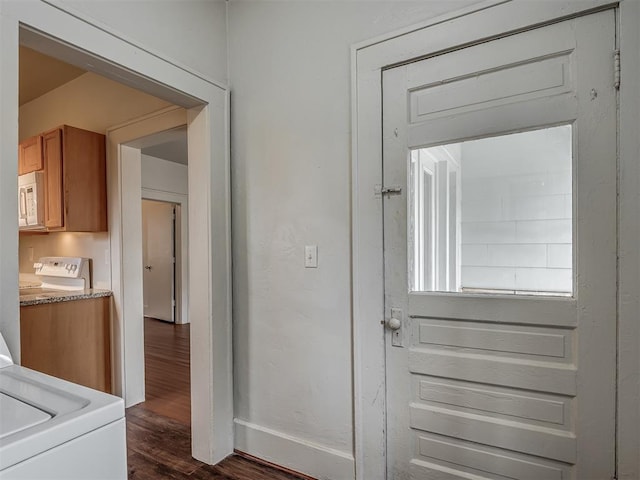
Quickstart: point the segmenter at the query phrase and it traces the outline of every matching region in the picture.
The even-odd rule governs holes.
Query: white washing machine
[[[0,479],[59,480],[127,479],[126,436],[123,401],[119,398],[56,378],[13,364],[8,348],[0,332]]]

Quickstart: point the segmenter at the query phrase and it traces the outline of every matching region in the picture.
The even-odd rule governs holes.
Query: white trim
[[[242,452],[247,452],[254,456],[316,478],[339,479],[349,479],[354,477],[354,458],[350,454],[277,431],[239,419],[235,419],[236,449]]]
[[[607,0],[536,2],[490,0],[428,21],[422,24],[354,45],[351,52],[352,96],[352,225],[354,398],[354,422],[356,478],[362,480],[386,479],[385,414],[384,392],[385,388],[384,337],[380,322],[384,317],[383,303],[382,208],[380,195],[374,195],[374,187],[382,182],[381,72],[385,67],[471,44],[495,37],[618,4]]]
[[[192,265],[191,272],[205,264],[212,268],[205,275],[198,295],[191,296],[190,313],[192,334],[197,339],[192,344],[192,390],[199,400],[192,404],[193,432],[192,438],[193,456],[208,463],[214,463],[233,452],[233,426],[230,281],[231,273],[229,162],[228,92],[158,56],[145,51],[91,23],[44,2],[0,2],[0,31],[2,47],[0,55],[0,148],[3,160],[0,164],[0,189],[3,199],[0,217],[5,225],[17,224],[16,191],[15,177],[17,173],[17,82],[18,44],[22,41],[39,50],[143,91],[188,108],[188,137],[190,150],[195,153],[189,164],[190,197],[206,199],[212,193],[211,198],[215,203],[203,202],[197,210],[190,209],[190,239],[197,238],[201,240],[190,247]],[[0,295],[3,317],[0,324],[14,353],[19,350],[18,306],[16,286],[18,249],[16,232],[9,228],[0,233],[2,271],[5,278],[0,287]],[[110,177],[110,193],[116,193],[114,201],[118,202],[120,187],[117,175]],[[120,231],[110,231],[114,244],[118,246]],[[117,335],[123,332],[117,318],[113,328]],[[112,279],[116,288],[122,277],[119,271]],[[119,252],[113,252],[113,263],[122,262]],[[111,217],[118,212],[110,211],[110,228],[113,224]]]
[[[175,204],[180,207],[176,212],[176,246],[175,267],[179,273],[176,277],[176,281],[175,290],[178,294],[176,300],[176,314],[175,323],[180,324],[189,323],[188,310],[188,300],[189,296],[188,283],[188,216],[188,196],[186,195],[154,189],[146,188],[141,188],[141,199],[162,201]]]
[[[618,478],[622,480],[637,480],[640,476],[640,406],[638,400],[640,396],[640,326],[638,319],[640,308],[640,140],[640,44],[640,2],[623,0],[619,11],[621,63],[619,138],[619,245],[619,292],[618,315],[619,320],[618,345],[618,385],[617,442]]]
[[[113,335],[113,345],[121,347],[123,356],[113,358],[112,366],[121,365],[118,370],[122,372],[122,379],[115,378],[114,386],[120,385],[126,408],[145,400],[144,353],[144,334],[142,288],[142,217],[141,204],[139,200],[141,180],[141,151],[121,142],[115,145],[116,157],[111,157],[112,149],[107,152],[109,192],[116,188],[119,194],[116,200],[109,195],[109,208],[109,228],[111,232],[112,278],[113,302],[115,307],[114,324],[120,327],[121,335]]]
[[[187,202],[188,196],[184,194],[177,193],[158,189],[148,188],[141,188],[141,198],[143,199],[154,200],[172,203],[182,204]]]
[[[211,427],[209,431],[201,428],[192,428],[193,457],[211,458],[211,463],[216,463],[231,453],[233,448],[233,403],[231,289],[230,176],[228,140],[229,136],[229,94],[218,90],[208,106],[203,108],[195,107],[187,111],[189,166],[188,184],[191,201],[189,211],[190,262],[189,267],[191,338],[191,404],[192,412],[201,412],[203,416],[198,420]],[[211,374],[212,381],[208,381],[202,376]],[[192,413],[192,425],[196,427],[197,423]],[[198,449],[207,446],[209,451]],[[211,157],[218,161],[210,162]]]
[[[127,145],[142,137],[161,131],[171,129],[186,124],[186,113],[184,109],[173,106],[111,128],[107,129],[107,161],[109,226],[111,250],[112,287],[114,301],[113,324],[113,339],[114,353],[113,362],[115,391],[124,398],[126,407],[145,401],[144,388],[143,321],[141,254],[142,235],[140,201],[142,184],[141,179],[141,150]],[[128,151],[129,158],[123,162],[122,153]]]
[[[55,0],[40,0],[49,5],[85,22],[93,25],[103,31],[126,42],[131,45],[155,57],[197,77],[204,81],[209,83],[224,90],[228,90],[228,85],[224,82],[209,78],[204,74],[174,59],[170,59],[165,57],[158,51],[143,45],[126,35],[99,21],[95,18],[88,15],[67,3],[63,4]]]
[[[159,116],[162,122],[162,117],[166,117],[167,114],[180,115],[184,122],[186,122],[186,115],[183,108],[173,105],[171,105],[164,108],[147,114],[109,127],[106,131],[111,132],[116,131],[126,127],[133,126],[141,123],[141,122],[158,118]]]
[[[354,52],[360,50],[412,33],[441,23],[448,22],[457,18],[462,17],[505,3],[513,1],[514,0],[486,0],[465,7],[453,12],[448,12],[443,14],[394,31],[382,34],[376,37],[353,44],[351,47]]]
[[[189,108],[201,104],[209,99],[212,91],[222,89],[183,70],[158,57],[152,55],[105,31],[41,1],[35,2],[3,2],[3,12],[20,23],[20,44],[26,46],[84,69],[102,75],[115,81],[158,97],[177,105]]]
[[[0,329],[14,360],[19,363],[20,355],[20,331],[18,286],[16,282],[18,275],[17,186],[15,180],[18,174],[18,162],[16,145],[18,144],[18,72],[18,23],[12,18],[3,14],[5,2],[0,2],[0,72],[14,72],[14,75],[0,74],[0,206],[0,223],[4,226],[0,231],[0,261],[2,280],[0,284]]]

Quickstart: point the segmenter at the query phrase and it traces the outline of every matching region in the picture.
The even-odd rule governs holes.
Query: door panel
[[[383,74],[383,174],[385,187],[402,186],[402,192],[384,196],[385,309],[389,328],[386,339],[387,391],[387,458],[389,479],[607,479],[614,475],[616,260],[616,106],[612,61],[615,44],[615,16],[611,10],[532,30],[388,70]],[[521,132],[550,132],[563,125],[568,136],[568,167],[556,172],[557,163],[545,153],[549,140],[540,140],[507,155],[499,150],[500,139],[511,140]],[[461,268],[461,256],[469,257],[471,251],[491,262],[481,275],[520,275],[529,287],[519,288],[501,280],[494,284],[508,286],[492,289],[464,288],[472,269]],[[467,201],[475,187],[489,203],[509,176],[522,175],[526,181],[511,183],[512,196],[500,196],[497,210],[464,231],[461,224],[475,207],[482,215],[485,205]],[[483,175],[484,164],[470,164],[471,141],[488,137],[498,140],[488,156],[507,158],[497,175]],[[527,161],[534,173],[512,172],[516,157],[538,153],[540,161]],[[558,177],[564,177],[563,189],[554,190]],[[476,241],[463,243],[473,229]],[[473,168],[479,173],[474,185],[470,180]],[[442,152],[449,153],[449,161],[438,157]],[[425,167],[415,174],[418,162]]]
[[[175,321],[175,282],[174,241],[175,237],[174,224],[174,204],[156,201],[142,200],[143,242],[143,260],[144,264],[143,279],[144,316],[171,322]]]

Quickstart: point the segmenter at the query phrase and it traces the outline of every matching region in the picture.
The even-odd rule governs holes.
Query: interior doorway
[[[176,323],[176,255],[177,250],[175,234],[176,230],[176,215],[177,205],[165,202],[142,199],[142,229],[143,273],[143,311],[144,317],[171,323]]]
[[[145,259],[143,255],[144,234],[143,201],[154,201],[161,205],[176,205],[176,243],[180,252],[176,256],[176,273],[174,280],[179,294],[175,298],[180,323],[189,322],[189,251],[192,247],[190,242],[188,214],[188,149],[186,143],[186,111],[178,107],[171,107],[108,129],[107,137],[108,148],[118,156],[122,178],[127,180],[122,191],[121,203],[132,206],[122,210],[121,220],[123,241],[121,247],[122,258],[127,258],[124,282],[127,286],[123,308],[128,309],[124,316],[124,359],[122,367],[125,383],[125,405],[129,407],[146,401],[145,359],[144,294]],[[180,143],[179,154],[180,162],[162,152],[177,150],[171,147],[161,148],[169,143]],[[171,319],[170,315],[164,319]]]
[[[141,293],[143,323],[138,325],[134,318],[129,326],[143,331],[136,349],[144,356],[126,357],[125,369],[144,372],[138,379],[135,399],[129,398],[130,404],[139,403],[127,412],[150,412],[179,422],[187,431],[191,431],[191,349],[189,316],[188,259],[189,244],[188,229],[188,156],[187,131],[183,109],[173,109],[136,120],[114,133],[115,138],[129,133],[142,136],[121,145],[126,168],[141,174],[131,195],[137,192],[140,208],[140,217],[130,218],[139,226],[134,233],[141,242],[141,262],[137,270],[142,285],[131,285]],[[127,256],[134,255],[135,243],[128,243],[123,247]]]
[[[189,146],[194,159],[188,188],[193,197],[205,199],[190,214],[191,250],[200,264],[209,268],[191,269],[190,285],[194,286],[191,310],[193,336],[191,361],[193,365],[192,380],[194,421],[192,433],[192,456],[209,463],[215,463],[233,452],[232,368],[230,350],[231,323],[230,216],[229,208],[228,93],[226,87],[196,75],[96,25],[91,18],[74,15],[44,2],[27,5],[21,2],[3,2],[0,35],[4,53],[0,59],[0,66],[9,81],[0,83],[0,106],[7,121],[0,126],[0,145],[4,146],[0,181],[3,190],[15,198],[16,148],[18,140],[14,122],[18,117],[18,90],[17,81],[18,47],[22,45],[156,96],[184,108],[182,125],[187,124]],[[105,262],[111,266],[111,289],[113,293],[112,328],[115,391],[127,400],[142,373],[126,369],[124,365],[125,352],[135,357],[142,334],[142,315],[135,321],[139,301],[129,287],[140,280],[133,270],[142,264],[129,257],[123,246],[132,243],[129,234],[133,232],[130,214],[139,215],[130,200],[132,182],[140,179],[139,175],[128,176],[124,166],[131,151],[122,141],[110,139],[107,149],[109,204],[109,245],[105,252]],[[17,302],[4,302],[10,306],[2,326],[10,349],[19,353],[19,324],[12,319],[17,318]],[[9,229],[2,235],[4,244],[13,246],[3,250],[4,260],[18,256],[14,233]],[[4,298],[16,297],[17,286],[13,280],[0,284],[0,295]],[[7,275],[15,277],[17,273],[17,260],[12,260]],[[16,215],[9,202],[2,214],[9,219]],[[140,205],[140,193],[138,189],[136,203]]]

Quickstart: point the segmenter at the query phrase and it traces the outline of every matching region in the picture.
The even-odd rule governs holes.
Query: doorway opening
[[[144,402],[140,407],[179,422],[190,432],[191,412],[190,352],[190,329],[188,313],[188,201],[188,154],[186,125],[151,135],[127,144],[140,146],[141,159],[142,253],[144,336]]]
[[[190,166],[189,194],[204,199],[195,211],[190,212],[190,247],[200,264],[208,268],[191,269],[189,284],[195,285],[190,309],[194,341],[192,345],[192,388],[197,390],[192,407],[195,418],[192,439],[192,456],[209,463],[215,463],[233,452],[232,370],[229,350],[231,321],[228,132],[228,95],[225,87],[198,76],[94,25],[91,19],[72,15],[47,3],[28,5],[16,1],[2,6],[4,22],[0,34],[5,51],[0,62],[9,79],[17,68],[19,45],[23,46],[157,97],[178,106],[182,120],[177,125],[187,125],[187,138],[194,160]],[[107,265],[112,299],[112,329],[114,393],[124,397],[127,403],[135,402],[136,385],[143,376],[142,372],[127,368],[123,359],[136,356],[143,329],[141,303],[138,317],[138,301],[130,286],[141,285],[141,275],[132,271],[134,266],[141,271],[141,263],[124,248],[131,243],[130,235],[136,228],[135,217],[139,214],[129,201],[131,194],[137,195],[136,205],[140,206],[140,190],[133,188],[140,175],[128,175],[127,164],[133,149],[126,146],[126,142],[166,128],[118,138],[121,128],[108,130],[107,150],[109,231],[100,261]],[[7,118],[19,119],[17,80],[0,83],[0,103]],[[10,348],[19,356],[19,325],[12,320],[4,322]],[[0,127],[0,145],[18,145],[18,136],[10,121]],[[5,167],[1,176],[4,191],[16,190],[12,177],[17,167]],[[15,295],[16,288],[9,288],[9,282],[2,282],[2,296]],[[17,277],[18,262],[13,260],[8,274]],[[4,150],[7,159],[16,159],[16,148]],[[17,246],[4,251],[6,256],[17,256]],[[17,318],[17,303],[9,318]],[[3,240],[16,234],[12,233],[2,234]]]

